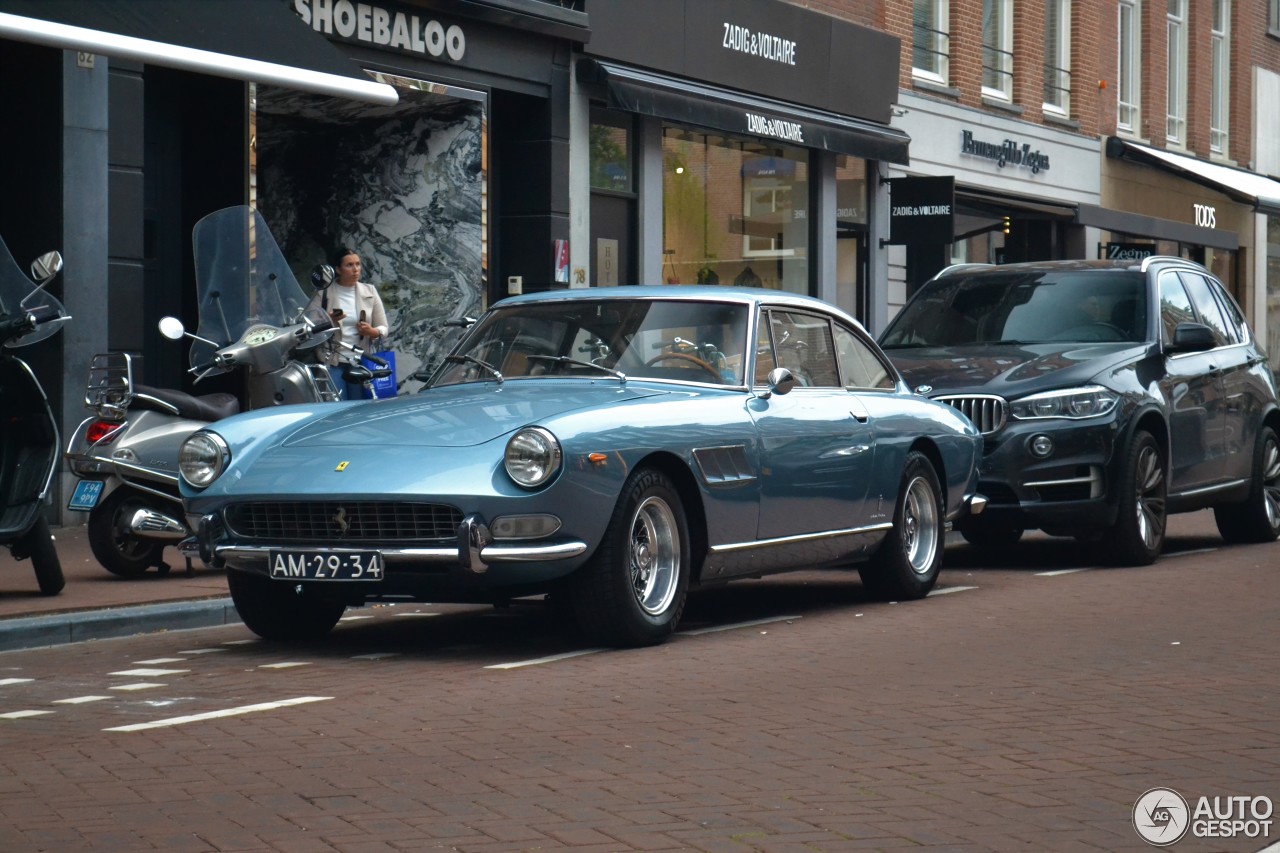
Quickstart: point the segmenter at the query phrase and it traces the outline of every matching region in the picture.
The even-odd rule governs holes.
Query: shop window
[[[633,191],[633,177],[631,135],[626,116],[609,115],[599,111],[593,111],[589,133],[590,183],[591,188],[628,193]]]
[[[912,72],[915,77],[943,84],[948,82],[949,37],[948,28],[948,3],[944,0],[913,0],[912,37]]]
[[[1230,11],[1230,0],[1212,0],[1212,22],[1210,36],[1211,55],[1210,126],[1210,152],[1226,156],[1228,151],[1228,120],[1230,33],[1229,25]]]
[[[982,35],[982,94],[1004,100],[1012,100],[1013,59],[1012,44],[1012,0],[983,0]]]
[[[663,277],[667,283],[743,285],[808,293],[810,289],[808,259],[809,228],[808,209],[809,154],[805,149],[670,126],[663,129],[664,186],[663,193],[664,238]]]
[[[1166,142],[1178,147],[1184,147],[1186,142],[1187,68],[1187,45],[1186,30],[1187,0],[1168,0],[1167,23],[1168,55]]]
[[[1267,217],[1266,274],[1266,314],[1264,318],[1265,327],[1258,332],[1266,340],[1266,349],[1273,370],[1280,371],[1280,216],[1272,215]]]
[[[1135,133],[1139,132],[1140,102],[1140,15],[1139,0],[1120,0],[1118,7],[1118,40],[1117,99],[1117,127],[1121,132]]]
[[[1045,0],[1045,15],[1044,107],[1046,111],[1063,115],[1069,114],[1070,80],[1070,28],[1071,0]]]

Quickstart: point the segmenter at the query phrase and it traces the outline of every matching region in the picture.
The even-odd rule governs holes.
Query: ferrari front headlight
[[[224,440],[216,433],[205,431],[197,431],[187,438],[180,447],[178,465],[180,476],[192,487],[202,489],[213,483],[225,470],[230,460],[230,451]]]
[[[539,487],[549,481],[560,469],[562,454],[560,444],[553,434],[541,427],[526,427],[517,431],[507,443],[504,458],[504,465],[507,472],[516,483],[527,488]]]

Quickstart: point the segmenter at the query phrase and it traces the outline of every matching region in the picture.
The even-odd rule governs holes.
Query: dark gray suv
[[[949,268],[921,287],[881,336],[880,344],[913,388],[962,410],[985,436],[979,490],[990,499],[985,513],[964,523],[959,530],[974,545],[1008,545],[1029,528],[1103,543],[1106,554],[1122,564],[1149,564],[1161,553],[1168,514],[1212,507],[1222,537],[1231,542],[1275,540],[1280,533],[1280,417],[1273,371],[1235,301],[1206,268],[1183,259],[1156,256],[1138,262],[1060,261],[995,266],[965,265]]]

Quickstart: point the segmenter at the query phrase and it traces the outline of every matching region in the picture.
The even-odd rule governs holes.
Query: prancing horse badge
[[[350,463],[347,461],[342,461],[336,466],[335,471],[340,472],[344,471]]]

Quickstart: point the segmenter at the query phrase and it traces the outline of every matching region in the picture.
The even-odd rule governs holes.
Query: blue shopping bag
[[[397,396],[396,362],[394,350],[387,350],[374,353],[376,357],[386,362],[386,367],[390,369],[390,374],[384,377],[375,377],[372,381],[372,391],[367,387],[362,388],[362,398],[367,399],[383,399]],[[382,366],[366,357],[361,357],[361,364],[371,371],[379,370]]]

